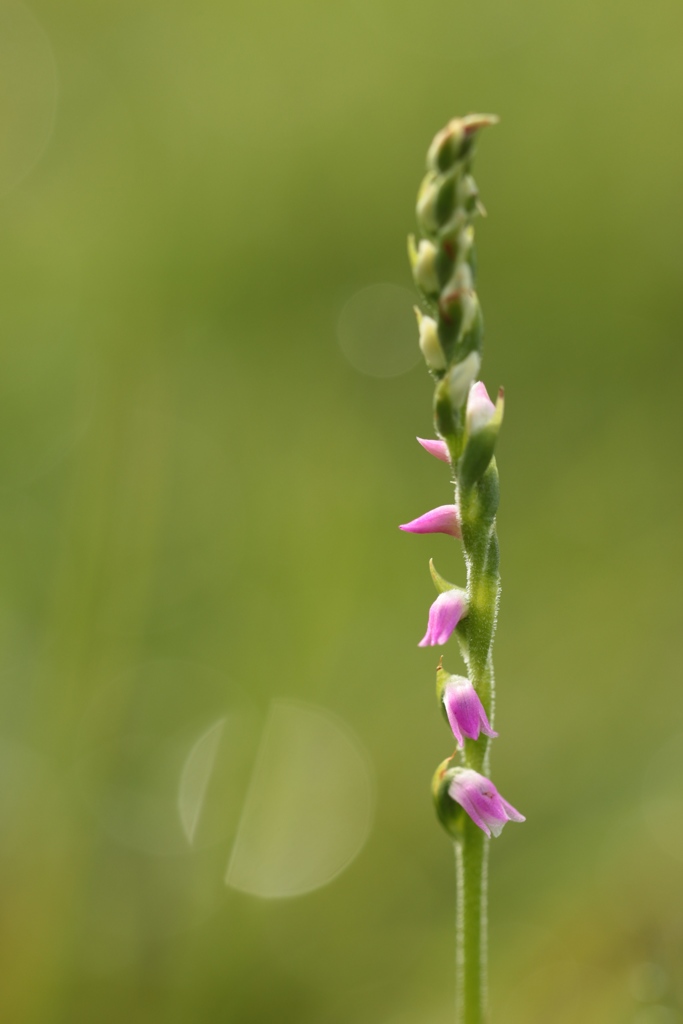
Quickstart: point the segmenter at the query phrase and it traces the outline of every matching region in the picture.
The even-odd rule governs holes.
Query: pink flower
[[[470,435],[477,432],[487,425],[494,415],[496,407],[490,399],[484,383],[478,380],[470,389],[468,396],[466,410],[466,422],[467,430]]]
[[[445,644],[453,632],[461,618],[468,613],[468,604],[465,592],[457,588],[447,590],[439,595],[430,607],[427,632],[418,646],[425,647]]]
[[[484,708],[470,680],[461,676],[451,676],[444,689],[443,700],[449,723],[459,747],[463,748],[463,735],[474,740],[479,739],[480,731],[494,739],[498,734],[491,728]]]
[[[426,451],[442,461],[448,463],[450,462],[448,447],[445,441],[438,439],[427,439],[417,438],[418,442]]]
[[[442,505],[426,513],[409,523],[400,525],[401,530],[418,534],[443,533],[457,538],[461,538],[461,533],[459,517],[457,506],[453,505]]]
[[[462,806],[475,824],[489,836],[499,836],[507,821],[524,822],[525,818],[519,812],[500,796],[496,788],[490,780],[472,769],[458,768],[454,773],[448,791],[450,797]]]

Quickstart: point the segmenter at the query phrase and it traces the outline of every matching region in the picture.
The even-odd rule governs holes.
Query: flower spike
[[[420,534],[442,533],[457,538],[461,538],[461,531],[458,510],[456,505],[442,505],[407,523],[399,526],[402,531]]]
[[[439,662],[436,681],[437,702],[452,731],[459,748],[437,768],[431,783],[437,818],[455,843],[458,903],[456,957],[458,975],[457,1021],[480,1024],[488,1018],[486,1010],[486,953],[487,879],[484,836],[499,835],[506,822],[525,820],[500,794],[487,777],[491,739],[498,735],[493,729],[494,683],[492,648],[497,623],[500,593],[499,552],[496,523],[499,501],[499,482],[495,451],[504,413],[504,391],[490,397],[481,379],[485,321],[478,296],[474,221],[484,210],[471,172],[476,142],[483,129],[498,122],[494,115],[471,114],[451,120],[435,137],[428,151],[426,171],[417,198],[418,237],[409,237],[408,249],[413,278],[423,298],[426,316],[418,311],[419,343],[435,386],[432,407],[435,439],[417,439],[424,449],[447,465],[454,495],[440,499],[454,503],[436,507],[399,528],[409,533],[444,533],[460,539],[467,572],[467,590],[456,587],[430,564],[430,571],[438,595],[430,608],[427,631],[419,647],[443,646],[455,631],[468,676],[450,675]]]

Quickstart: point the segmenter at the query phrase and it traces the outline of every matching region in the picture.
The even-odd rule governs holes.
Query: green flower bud
[[[465,330],[471,325],[475,308],[474,300],[472,268],[468,262],[457,262],[453,274],[444,288],[439,301],[440,310],[443,316],[451,326],[450,334],[455,341],[465,324]]]
[[[445,687],[451,678],[451,674],[446,671],[443,667],[443,658],[442,656],[437,667],[436,680],[436,694],[438,702],[445,715],[445,711],[443,707],[443,698]]]
[[[416,212],[419,225],[425,233],[433,235],[448,223],[456,208],[456,199],[458,179],[457,170],[447,175],[436,175],[430,172],[424,178],[419,191]]]
[[[471,114],[464,117],[451,120],[434,138],[429,148],[427,158],[427,167],[436,172],[443,172],[448,170],[458,161],[463,159],[470,150],[477,131],[484,127],[498,123],[498,118],[494,115]]]
[[[473,280],[471,267],[468,262],[460,259],[460,253],[458,253],[459,259],[452,276],[446,288],[448,291],[461,292],[470,292],[473,288]],[[466,243],[467,238],[463,239]]]
[[[459,158],[465,138],[465,128],[462,119],[457,118],[450,121],[434,138],[429,148],[427,156],[427,168],[436,172],[441,172],[449,170]]]
[[[479,373],[481,366],[481,355],[476,351],[472,351],[462,362],[458,363],[451,368],[447,377],[450,401],[454,409],[459,409],[464,405],[472,385]]]
[[[447,365],[445,356],[439,340],[437,323],[433,318],[423,315],[416,306],[415,311],[417,317],[419,329],[419,345],[427,364],[429,368],[438,372],[445,370]]]
[[[433,233],[438,227],[435,210],[438,196],[438,180],[435,174],[427,174],[423,180],[419,190],[416,211],[418,223],[426,233]]]
[[[478,188],[474,179],[471,175],[465,175],[460,181],[457,194],[458,204],[465,208],[468,213],[473,213],[477,208],[477,204],[479,193]]]
[[[499,391],[495,408],[486,395],[486,400],[492,409],[488,409],[478,394],[479,388],[485,390],[483,384],[477,384],[472,390],[466,416],[467,428],[469,434],[459,466],[459,480],[463,488],[469,489],[482,478],[492,459],[504,412],[504,393],[502,387]]]
[[[411,255],[411,263],[415,282],[425,295],[432,297],[438,295],[440,284],[437,269],[437,261],[439,253],[437,247],[430,241],[423,239],[415,251],[413,239],[413,249]]]

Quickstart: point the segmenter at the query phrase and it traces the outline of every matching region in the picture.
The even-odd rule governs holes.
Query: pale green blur
[[[683,9],[671,0],[635,5],[609,0],[388,3],[69,0],[25,6],[0,3],[0,85],[0,281],[0,1020],[16,1024],[450,1024],[453,1012],[454,884],[452,851],[429,802],[432,770],[454,747],[433,695],[437,651],[417,649],[434,595],[427,559],[460,584],[461,554],[451,539],[400,535],[396,525],[450,500],[448,470],[413,441],[430,435],[431,383],[420,361],[409,298],[379,350],[355,356],[350,298],[376,284],[412,289],[405,244],[429,140],[451,116],[473,110],[499,113],[502,124],[483,133],[474,170],[489,217],[478,222],[479,290],[487,326],[483,378],[491,390],[506,385],[506,415],[498,449],[503,596],[496,654],[498,701],[492,766],[497,787],[528,819],[508,826],[491,851],[491,986],[494,1024],[678,1024],[683,1021],[683,678],[681,667],[683,170]],[[339,737],[322,748],[341,822],[309,841],[307,809],[296,806],[297,742],[257,755],[269,712],[280,706],[322,716]],[[295,840],[330,869],[371,831],[360,853],[328,886],[283,900],[243,891],[256,863],[241,848],[237,886],[233,840],[250,807],[265,864],[270,797],[274,844],[287,840],[291,867],[305,874]],[[326,798],[313,780],[310,797],[328,822]],[[454,643],[444,653],[449,672],[461,666]],[[253,785],[271,763],[274,788]],[[302,819],[295,829],[282,816],[290,805]],[[405,322],[415,333],[414,359],[405,341]]]

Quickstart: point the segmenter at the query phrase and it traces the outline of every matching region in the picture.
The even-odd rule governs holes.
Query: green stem
[[[456,1024],[483,1024],[486,1018],[487,942],[487,873],[489,841],[482,831],[468,818],[465,824],[463,838],[455,843],[457,898],[456,937],[456,969],[457,987]]]
[[[459,490],[458,496],[462,525],[463,544],[467,568],[467,585],[470,610],[466,620],[465,651],[470,677],[493,726],[494,676],[491,651],[497,616],[500,584],[498,566],[498,545],[495,528],[495,516],[497,509],[497,470],[494,460],[481,482],[469,491]],[[487,863],[489,839],[466,815],[461,840],[456,842],[457,914],[456,953],[458,999],[456,1024],[483,1024],[486,1018],[487,910]],[[465,766],[488,775],[490,739],[482,735],[477,741],[466,740],[463,758]]]

